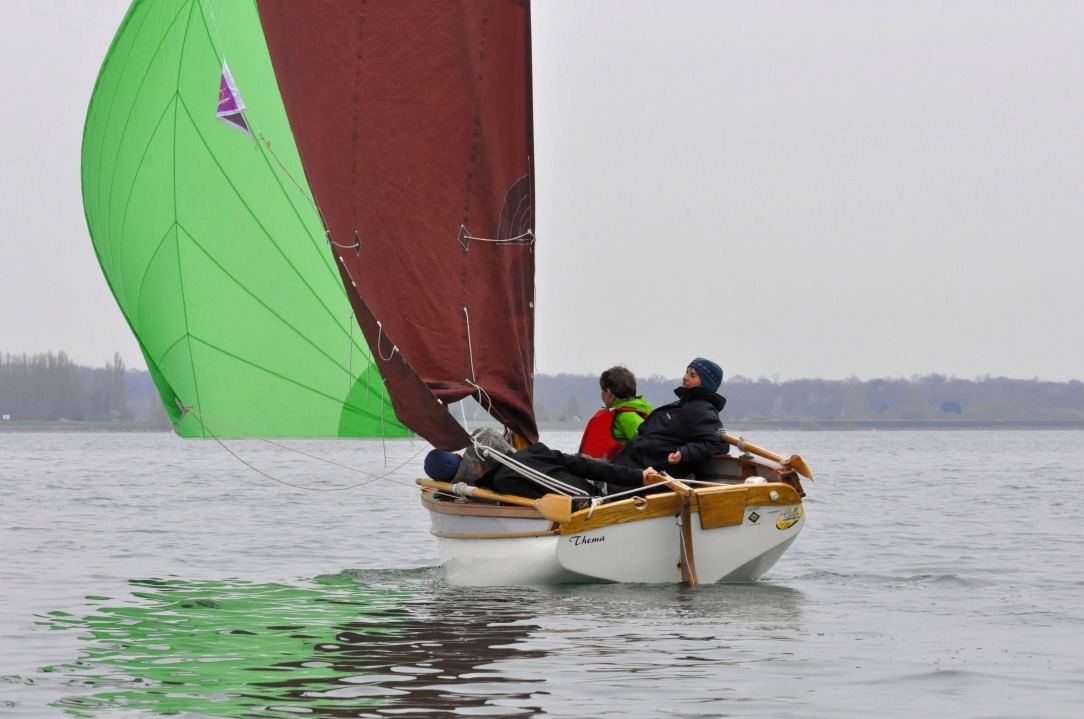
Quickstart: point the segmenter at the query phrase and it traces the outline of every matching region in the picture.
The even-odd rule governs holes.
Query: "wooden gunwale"
[[[749,506],[784,506],[802,503],[801,495],[789,482],[771,482],[762,484],[743,484],[695,487],[686,501],[688,515],[698,514],[702,530],[739,525],[744,521],[744,509]],[[521,536],[543,536],[558,532],[565,536],[630,522],[682,514],[682,497],[672,491],[625,499],[574,512],[568,522],[556,524],[548,531],[523,533],[439,534],[432,532],[437,536],[452,536],[460,538],[491,538]],[[533,519],[546,519],[534,507],[489,503],[475,500],[457,501],[441,501],[433,496],[436,490],[427,479],[422,494],[423,505],[432,511],[454,515]],[[519,504],[534,501],[521,497],[489,492],[491,496]],[[777,495],[774,500],[771,495],[774,491]]]
[[[568,523],[561,525],[561,535],[576,534],[608,526],[647,519],[669,516],[675,516],[681,511],[681,497],[672,491],[664,494],[653,494],[640,498],[631,498],[575,512]]]
[[[745,507],[767,505],[783,506],[802,503],[799,494],[791,485],[779,482],[751,485],[735,485],[696,487],[688,499],[688,512],[699,514],[702,528],[707,529],[741,523]],[[673,493],[647,495],[640,502],[632,498],[597,507],[592,510],[581,510],[573,514],[569,523],[561,525],[561,535],[572,535],[608,526],[651,518],[680,515],[682,508],[681,498]],[[777,499],[770,498],[773,491],[777,493]]]
[[[422,501],[424,506],[431,511],[444,514],[467,516],[482,516],[508,518],[533,519],[545,519],[537,510],[530,507],[511,506],[487,503],[469,499],[450,501],[437,499],[434,495],[436,490],[427,489],[422,492]]]
[[[430,533],[434,536],[441,538],[462,539],[502,539],[531,538],[553,536],[557,535],[560,531],[556,528],[530,532],[479,533],[460,533],[431,529]]]
[[[711,482],[731,482],[740,483],[751,477],[763,477],[769,483],[780,482],[792,486],[800,496],[806,496],[802,486],[799,473],[789,466],[747,453],[739,455],[718,455],[708,461],[696,478]]]

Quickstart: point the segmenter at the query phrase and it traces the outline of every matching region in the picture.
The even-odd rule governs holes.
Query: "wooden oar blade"
[[[791,458],[785,463],[802,476],[814,481],[813,473],[804,460],[799,455],[792,455]]]
[[[534,501],[534,508],[545,518],[549,520],[563,525],[571,520],[572,507],[571,497],[550,493]]]
[[[789,459],[785,459],[781,456],[752,444],[745,442],[744,438],[737,438],[725,433],[720,436],[730,444],[737,447],[743,451],[771,460],[792,468],[802,476],[814,481],[812,472],[804,460],[799,455],[792,455]]]

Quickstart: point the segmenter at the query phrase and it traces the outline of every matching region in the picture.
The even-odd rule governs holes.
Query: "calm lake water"
[[[7,717],[435,717],[508,716],[613,717],[1079,717],[1084,715],[1084,528],[1077,491],[1084,487],[1084,432],[766,432],[748,439],[782,454],[801,453],[817,475],[807,487],[807,528],[772,571],[756,585],[699,587],[616,585],[467,589],[446,586],[436,566],[436,548],[413,482],[427,446],[422,442],[287,441],[311,457],[258,441],[230,441],[228,447],[161,434],[0,434],[0,715]],[[563,432],[542,437],[552,446],[573,450],[579,437]]]

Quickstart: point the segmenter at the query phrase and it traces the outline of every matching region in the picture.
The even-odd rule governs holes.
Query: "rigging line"
[[[355,242],[349,245],[346,245],[335,242],[331,237],[330,231],[326,231],[327,241],[333,246],[342,249],[352,249],[356,250],[360,249],[360,241],[356,239]]]
[[[293,176],[272,148],[271,143],[264,135],[254,121],[253,126],[258,132],[257,140],[265,145],[269,154],[274,159],[288,179],[295,185],[319,216],[324,227],[328,227],[322,212],[316,203],[314,198]],[[329,235],[327,240],[331,242]]]
[[[225,53],[224,44],[220,34],[216,15],[215,14],[211,0],[206,0],[208,11],[214,30],[215,36],[218,42],[218,47],[219,57],[225,62]]]
[[[384,466],[387,467],[387,449],[386,440],[385,417],[385,410],[386,402],[381,402],[381,432],[382,446],[384,457]]]
[[[500,245],[529,245],[535,243],[537,239],[532,230],[528,231],[512,238],[504,239],[493,239],[476,237],[467,233],[466,236],[472,241],[487,242]]]
[[[200,423],[203,428],[217,443],[237,460],[253,471],[277,483],[294,488],[309,491],[339,491],[357,488],[380,480],[383,477],[377,477],[349,486],[344,487],[322,488],[298,485],[274,477],[259,469],[241,457],[231,449],[216,435],[205,425],[197,414],[193,412],[193,414]]]
[[[410,485],[390,477],[390,474],[401,470],[420,455],[424,446],[399,465],[383,475],[378,475],[348,465],[311,454],[303,451],[245,431],[216,419],[204,416],[190,407],[186,407],[187,412],[192,414],[208,434],[214,438],[222,444],[221,440],[208,427],[204,420],[217,424],[252,439],[256,439],[284,450],[288,451],[353,472],[370,476],[371,480],[349,487],[335,488],[338,489],[349,489],[382,479],[406,486]],[[240,461],[251,467],[247,462],[238,457]],[[315,491],[333,491],[314,488]],[[226,447],[231,454],[237,455]],[[256,471],[265,474],[259,470],[252,467]],[[270,476],[275,481],[281,481]]]
[[[388,363],[399,349],[393,344],[392,350],[388,357],[384,357],[381,348],[383,333],[382,323],[377,319],[378,333],[378,339],[377,346],[378,354],[382,360]]]
[[[579,488],[547,475],[519,461],[512,456],[486,446],[476,440],[472,440],[475,447],[481,456],[491,459],[507,467],[513,471],[545,488],[567,496],[586,497],[590,496],[587,491]]]
[[[715,482],[704,480],[698,480],[691,478],[681,478],[680,481],[686,484],[693,484],[709,486],[743,486],[740,484],[738,485],[730,484],[723,482]]]
[[[469,379],[465,379],[464,381],[474,387],[479,393],[478,403],[481,407],[483,399],[488,406],[482,406],[492,416],[493,403],[489,394],[479,385],[473,382]]]
[[[459,404],[460,409],[464,427],[469,431],[469,425],[467,417],[465,410],[465,406],[462,400]]]
[[[469,359],[472,373],[471,378],[476,383],[476,374],[473,356],[473,349],[471,337],[469,315],[468,307],[464,306],[463,311],[465,316],[465,320],[467,336],[467,342],[469,355]]]
[[[640,492],[642,492],[646,488],[642,486],[620,492],[608,494],[606,496],[597,498],[597,499],[602,500],[598,503],[605,503],[613,501],[620,498],[623,498],[629,495],[635,495]]]
[[[366,359],[368,360],[364,374],[366,381],[366,409],[370,407],[372,391],[371,380],[371,369],[375,362],[372,356],[371,350],[366,342],[365,349],[367,355]],[[352,313],[352,321],[357,323],[356,315]],[[385,401],[383,394],[383,383],[382,388],[381,403]]]

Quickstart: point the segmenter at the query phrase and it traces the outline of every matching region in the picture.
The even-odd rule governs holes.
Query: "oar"
[[[750,453],[776,462],[784,466],[790,467],[806,478],[813,480],[813,474],[804,460],[799,455],[793,455],[788,459],[747,442],[742,438],[737,438],[725,433],[721,437],[730,444]]]
[[[571,497],[552,493],[549,493],[540,498],[532,501],[534,508],[545,518],[559,524],[565,524],[571,521],[572,508]]]
[[[546,519],[560,524],[569,523],[571,516],[571,497],[554,494],[547,494],[540,498],[534,500],[524,497],[499,493],[477,487],[465,486],[464,494],[471,497],[520,506],[532,508],[539,512]],[[448,493],[457,494],[451,483],[425,479],[416,479],[417,484],[422,486],[441,490]]]
[[[647,486],[660,485],[666,486],[676,493],[686,497],[691,496],[694,492],[693,488],[674,478],[664,472],[653,475],[653,478],[648,480]]]

